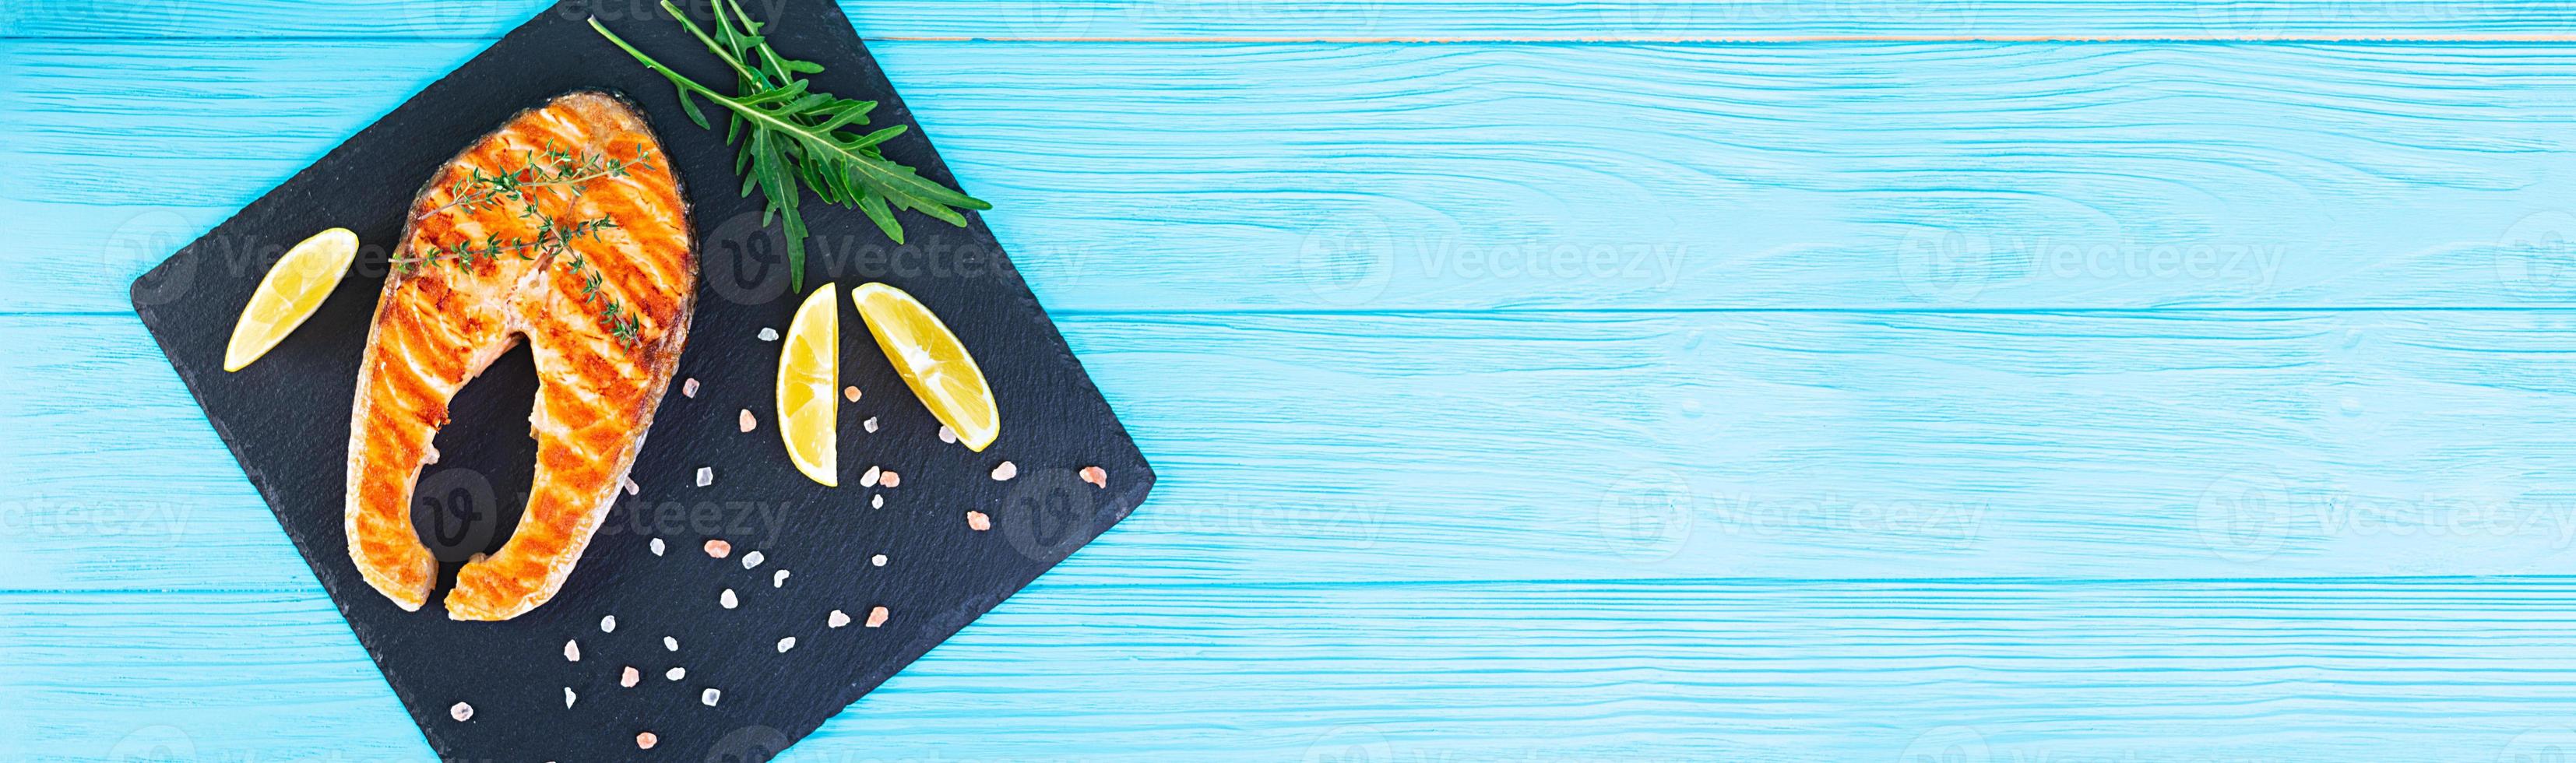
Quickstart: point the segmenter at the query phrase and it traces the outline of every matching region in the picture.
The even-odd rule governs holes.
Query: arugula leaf
[[[825,71],[820,64],[782,57],[760,33],[765,24],[752,20],[735,0],[714,3],[713,35],[667,0],[660,5],[736,74],[736,95],[729,97],[679,74],[628,44],[594,18],[588,22],[598,33],[673,84],[689,118],[703,129],[714,129],[693,98],[701,96],[727,109],[727,144],[739,145],[735,168],[746,197],[756,190],[764,196],[763,225],[783,221],[792,292],[801,292],[808,231],[798,208],[805,188],[823,202],[861,210],[894,244],[905,243],[904,229],[893,211],[910,209],[963,228],[968,223],[959,209],[988,210],[991,204],[919,176],[914,169],[885,158],[877,146],[905,132],[901,124],[862,134],[853,129],[864,125],[877,103],[812,92],[802,75]]]

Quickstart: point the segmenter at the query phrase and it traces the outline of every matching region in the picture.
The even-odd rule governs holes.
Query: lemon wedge
[[[813,292],[799,307],[783,340],[775,393],[778,427],[790,459],[802,473],[824,486],[837,486],[837,445],[838,336],[837,285],[825,283]]]
[[[948,426],[969,449],[980,452],[998,437],[1000,426],[996,404],[980,368],[945,324],[907,292],[881,283],[868,283],[852,289],[853,299],[871,334],[910,388],[940,422]]]
[[[311,236],[288,250],[267,272],[242,311],[226,348],[225,371],[238,371],[267,353],[310,317],[342,279],[354,259],[359,241],[351,230],[334,227]]]

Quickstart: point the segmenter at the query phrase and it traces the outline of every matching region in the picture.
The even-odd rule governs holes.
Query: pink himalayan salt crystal
[[[971,529],[978,531],[988,531],[991,527],[990,517],[982,512],[970,510],[966,514],[966,520]]]
[[[1086,466],[1079,471],[1078,475],[1081,480],[1100,488],[1106,488],[1107,474],[1105,470],[1097,466]]]
[[[702,546],[705,553],[711,557],[721,559],[730,556],[732,549],[730,542],[720,539],[710,539]]]

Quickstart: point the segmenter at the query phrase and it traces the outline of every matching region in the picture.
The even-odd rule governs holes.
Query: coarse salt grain
[[[835,609],[830,612],[826,622],[829,628],[839,628],[847,626],[851,621],[847,614],[841,610]]]
[[[954,430],[950,427],[946,425],[942,425],[938,431],[938,437],[944,443],[948,443],[952,444],[957,442],[957,436]]]
[[[475,710],[470,704],[459,702],[451,706],[450,711],[451,718],[459,722],[470,720]]]
[[[773,588],[783,588],[783,584],[790,576],[790,571],[785,569],[781,569],[773,572]]]
[[[608,615],[603,617],[600,623],[600,628],[603,633],[613,633],[617,625],[617,619],[612,615]]]
[[[728,588],[723,590],[719,598],[719,603],[723,608],[728,610],[737,608],[740,603],[736,594],[732,589]]]
[[[695,476],[695,484],[699,487],[706,487],[711,485],[714,480],[714,475],[712,467],[702,466],[697,469]]]
[[[667,670],[665,674],[666,679],[670,681],[679,681],[684,679],[687,672],[684,667],[675,666]]]
[[[991,478],[996,481],[1006,481],[1014,478],[1018,473],[1018,469],[1013,461],[1003,461],[991,473]]]
[[[857,402],[862,398],[863,394],[859,387],[853,386],[846,386],[843,391],[843,395],[848,402]]]
[[[871,557],[871,565],[877,567],[883,567],[887,565],[888,561],[887,555],[883,554],[876,554]]]
[[[714,707],[718,704],[721,694],[720,690],[713,688],[706,688],[701,692],[700,700],[704,706]]]
[[[577,698],[576,693],[569,687],[565,687],[563,691],[564,699],[564,706],[568,709],[574,706]]]
[[[763,327],[757,336],[762,342],[775,341],[779,338],[779,334],[774,328],[768,327]]]
[[[883,606],[876,606],[871,609],[864,627],[877,628],[884,624],[889,619],[889,610]]]
[[[860,483],[862,487],[871,487],[875,486],[883,471],[877,466],[871,466],[863,473]]]
[[[698,381],[692,377],[683,380],[682,390],[684,397],[693,398],[696,396],[700,386]]]
[[[665,542],[659,538],[654,538],[650,540],[649,546],[650,552],[656,556],[660,556],[664,555],[666,547]]]
[[[625,666],[621,672],[620,687],[632,688],[640,682],[640,671],[632,666]]]
[[[563,654],[567,661],[579,662],[581,654],[576,640],[568,640],[563,649]]]
[[[740,432],[749,433],[757,427],[757,420],[753,413],[746,408],[739,411],[738,420],[738,428]]]
[[[971,529],[978,531],[989,531],[991,524],[989,517],[984,512],[969,510],[966,514],[966,520]]]
[[[658,737],[652,732],[640,732],[636,737],[636,743],[639,749],[652,749],[658,742]]]
[[[1099,466],[1086,466],[1079,471],[1079,478],[1083,481],[1099,488],[1106,488],[1107,472]]]
[[[667,651],[675,652],[679,650],[680,646],[678,641],[673,637],[667,636],[663,638],[663,644]]]
[[[727,541],[720,539],[710,539],[703,544],[703,551],[711,557],[720,559],[728,557],[732,550],[731,544]]]
[[[620,489],[628,495],[632,496],[640,494],[640,486],[631,479],[631,476],[622,476],[620,478]]]
[[[780,639],[776,645],[776,650],[780,653],[784,653],[793,649],[797,642],[796,638],[791,636]]]
[[[869,417],[862,422],[864,431],[869,433],[873,433],[877,431],[879,427],[877,417]]]
[[[741,562],[743,569],[751,569],[760,565],[765,559],[765,555],[758,550],[754,550],[745,555]]]
[[[881,509],[884,505],[884,497],[882,494],[871,496],[870,504],[872,508],[877,508]]]

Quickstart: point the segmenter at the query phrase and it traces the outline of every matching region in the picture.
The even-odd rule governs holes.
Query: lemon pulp
[[[815,290],[798,309],[783,340],[776,387],[777,423],[788,455],[801,473],[826,486],[837,486],[837,378],[838,342],[837,285],[826,283]]]

